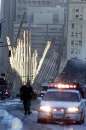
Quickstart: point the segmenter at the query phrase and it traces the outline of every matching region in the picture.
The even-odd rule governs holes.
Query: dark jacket
[[[32,98],[33,93],[33,89],[32,89],[31,85],[27,87],[28,86],[24,85],[20,88],[20,96],[21,100],[31,100]]]

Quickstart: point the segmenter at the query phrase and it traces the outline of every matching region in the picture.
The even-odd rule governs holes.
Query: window
[[[78,52],[77,49],[75,53],[77,56]]]
[[[71,52],[72,55],[74,53],[74,49],[72,47]]]
[[[62,92],[64,91],[60,92],[61,91],[57,92],[59,91],[55,92],[48,92],[44,95],[43,100],[48,101],[69,101],[70,102],[71,101],[76,102],[80,101],[80,98],[78,94],[77,93],[69,92]]]
[[[56,13],[53,17],[53,23],[56,24],[59,22],[58,15]]]
[[[79,12],[79,9],[76,9],[76,12]]]
[[[72,47],[74,45],[74,41],[72,39],[71,43]]]
[[[72,30],[74,27],[74,23],[72,23]]]
[[[76,42],[75,44],[76,48],[78,46],[78,42]]]
[[[79,16],[79,14],[76,14],[75,17],[78,18]]]
[[[83,41],[79,40],[79,46],[82,46],[82,42]]]
[[[74,32],[73,31],[71,35],[74,36]]]

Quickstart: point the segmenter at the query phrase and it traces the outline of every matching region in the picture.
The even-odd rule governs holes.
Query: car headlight
[[[67,109],[67,112],[70,113],[76,113],[80,111],[78,107],[71,107]]]
[[[49,112],[51,112],[51,107],[49,106],[40,106],[40,111]]]

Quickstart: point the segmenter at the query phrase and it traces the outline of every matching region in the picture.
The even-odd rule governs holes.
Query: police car
[[[58,87],[59,88],[54,88],[48,89],[46,93],[41,101],[39,110],[38,111],[38,117],[37,121],[41,123],[41,122],[56,121],[72,121],[72,122],[81,124],[84,123],[85,117],[85,105],[81,96],[80,92],[78,90],[72,89],[68,89],[69,87],[69,85],[58,84],[54,86]],[[70,88],[74,87],[74,88],[77,86],[73,85],[75,86],[70,85]],[[64,89],[65,88],[67,89]]]

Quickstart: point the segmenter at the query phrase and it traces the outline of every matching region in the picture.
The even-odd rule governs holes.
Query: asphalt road
[[[85,123],[81,125],[73,124],[66,124],[60,123],[52,124],[48,123],[50,124],[43,124],[37,123],[37,114],[38,114],[36,110],[39,104],[39,100],[33,101],[32,106],[32,114],[29,116],[24,116],[22,107],[22,103],[18,100],[20,99],[13,99],[15,100],[11,100],[1,101],[0,104],[0,130],[32,130],[30,129],[35,130],[86,130],[86,120],[85,118]]]

